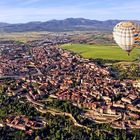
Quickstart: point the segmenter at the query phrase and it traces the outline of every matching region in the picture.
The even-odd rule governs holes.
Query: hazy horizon
[[[0,3],[0,22],[13,23],[25,23],[35,21],[46,21],[54,19],[59,20],[65,19],[68,18],[78,18],[80,17],[88,19],[104,21],[105,20],[113,19],[122,20],[140,20],[140,1],[138,0],[129,0],[125,1],[117,0],[101,0],[103,1],[95,0],[66,0],[60,0],[62,1],[54,0],[5,0],[1,0]]]
[[[122,20],[126,21],[127,20],[128,21],[132,19],[110,19],[103,20],[91,19],[80,17],[75,18],[73,17],[66,17],[68,18],[60,19],[51,19],[44,21],[46,20],[42,21],[40,20],[41,21],[34,20],[34,21],[20,22],[10,23],[12,22],[1,22],[0,20],[0,23],[15,24],[25,24],[35,22],[47,22],[55,20],[59,20],[57,21],[61,20],[72,19],[70,18],[75,19],[85,19],[89,20],[102,21],[115,20]],[[134,21],[136,21],[135,18]],[[139,21],[140,21],[140,20],[136,20]],[[133,21],[134,20],[132,20],[132,21]]]

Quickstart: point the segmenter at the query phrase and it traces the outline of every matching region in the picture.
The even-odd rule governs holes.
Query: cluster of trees
[[[139,78],[140,76],[140,65],[135,63],[131,63],[133,64],[124,65],[126,64],[119,64],[113,65],[113,67],[114,71],[118,72],[118,77],[116,78],[119,78],[121,80],[126,79],[130,79],[134,80]]]
[[[11,115],[9,114],[25,115],[30,117],[31,116],[38,116],[39,114],[34,107],[30,106],[25,100],[24,98],[22,103],[22,100],[20,103],[18,99],[13,99],[7,96],[3,93],[0,93],[0,108],[1,106],[0,113],[0,119],[1,119],[6,116]]]
[[[80,114],[81,114],[82,111],[83,110],[75,106],[69,101],[64,101],[60,100],[62,101],[58,100],[53,100],[52,102],[48,102],[47,101],[46,106],[49,107],[53,108],[58,109],[63,112],[66,112],[71,114],[75,117],[76,117]]]

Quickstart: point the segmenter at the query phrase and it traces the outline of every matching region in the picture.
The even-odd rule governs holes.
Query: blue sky
[[[23,23],[31,21],[45,21],[53,19],[63,19],[73,17],[75,18],[80,17],[91,19],[101,20],[116,19],[128,19],[132,20],[137,19],[135,20],[140,20],[140,0],[0,0],[0,22],[19,23]]]

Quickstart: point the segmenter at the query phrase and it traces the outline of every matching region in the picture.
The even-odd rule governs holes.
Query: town
[[[36,110],[42,112],[47,108],[42,100],[47,97],[59,100],[70,101],[73,105],[84,109],[84,112],[80,112],[83,118],[87,118],[95,122],[100,124],[105,123],[110,124],[112,128],[119,129],[127,129],[140,128],[140,88],[136,82],[132,80],[125,80],[121,81],[112,76],[110,70],[108,66],[101,66],[97,64],[92,60],[83,58],[79,55],[69,51],[61,49],[58,44],[71,43],[68,39],[57,38],[57,42],[53,42],[53,40],[47,40],[31,41],[25,44],[23,43],[18,43],[14,41],[0,41],[0,80],[1,86],[5,81],[7,79],[11,81],[5,90],[5,94],[12,98],[18,98],[19,101],[21,97],[25,97],[29,103],[33,105]],[[3,120],[1,126],[7,126],[23,130],[29,133],[33,131],[30,129],[39,129],[43,128],[46,123],[39,119],[35,119],[34,121],[30,121],[26,116],[7,116]],[[20,125],[20,121],[25,122]],[[31,127],[27,131],[26,127]]]

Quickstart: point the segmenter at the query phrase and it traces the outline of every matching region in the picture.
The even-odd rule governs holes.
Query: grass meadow
[[[105,45],[95,45],[79,44],[65,44],[61,46],[61,48],[72,51],[79,54],[85,58],[90,58],[99,59],[97,58],[101,59],[110,60],[127,61],[133,61],[137,59],[139,55],[140,58],[140,47],[133,49],[129,57],[126,52],[117,46]]]

